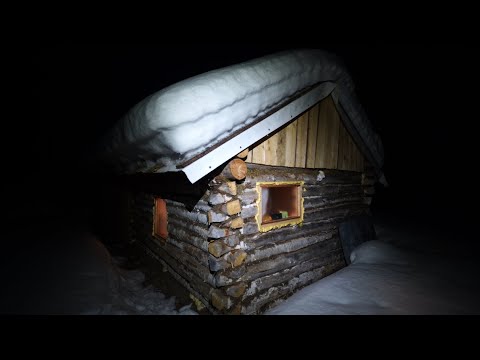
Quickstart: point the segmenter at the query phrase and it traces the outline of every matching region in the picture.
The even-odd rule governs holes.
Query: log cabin
[[[352,79],[337,57],[320,50],[303,49],[278,53],[196,76],[161,90],[138,104],[107,134],[101,160],[127,180],[128,239],[160,263],[188,290],[193,298],[214,314],[260,314],[299,289],[344,267],[349,263],[346,238],[353,236],[361,241],[370,240],[363,230],[353,235],[341,227],[356,221],[370,227],[369,208],[377,181],[386,184],[382,171],[383,146],[356,97]]]

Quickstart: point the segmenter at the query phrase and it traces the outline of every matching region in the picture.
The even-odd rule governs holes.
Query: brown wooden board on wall
[[[266,165],[305,168],[317,168],[338,169],[363,172],[363,157],[350,135],[343,125],[332,97],[328,96],[317,104],[291,122],[285,127],[270,136],[253,148],[247,157],[246,162]]]

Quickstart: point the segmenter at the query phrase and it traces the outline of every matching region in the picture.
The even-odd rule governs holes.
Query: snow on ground
[[[2,287],[0,298],[0,313],[7,314],[58,315],[128,315],[192,315],[197,313],[188,305],[176,310],[175,297],[167,297],[151,285],[144,286],[145,275],[139,270],[127,270],[122,267],[124,259],[117,257],[112,257],[107,249],[95,236],[81,228],[77,228],[63,219],[50,223],[46,222],[12,233],[1,255],[0,268],[0,283]]]
[[[107,301],[100,301],[94,298],[86,302],[86,305],[80,313],[82,315],[196,315],[197,313],[191,309],[192,304],[184,306],[177,311],[176,309],[174,296],[167,297],[162,293],[151,285],[147,286],[144,285],[145,277],[144,273],[138,270],[126,270],[121,267],[125,259],[118,257],[112,258],[105,247],[98,240],[92,245],[98,248],[98,252],[103,254],[104,258],[103,260],[107,267],[105,273],[84,273],[83,276],[88,277],[96,276],[103,277],[107,274],[106,278],[108,283]],[[88,299],[90,292],[89,288],[84,291],[80,290],[76,295],[77,299]]]
[[[424,241],[406,232],[399,234],[393,229],[377,225],[377,233],[379,240],[373,240],[362,244],[353,251],[351,257],[351,265],[321,280],[298,291],[292,296],[266,312],[267,315],[292,315],[405,314],[480,314],[480,301],[478,281],[478,265],[473,261],[464,257],[457,257],[451,251],[448,255],[428,251],[434,241]],[[449,239],[452,244],[454,239]]]
[[[354,96],[352,80],[335,56],[319,50],[305,50],[285,51],[205,73],[189,78],[167,87],[151,95],[132,108],[106,136],[103,154],[119,167],[120,172],[142,171],[160,161],[165,171],[177,171],[174,165],[181,157],[188,158],[193,157],[212,145],[247,125],[299,91],[317,83],[327,81],[336,83],[341,102],[361,135],[381,164],[383,157],[383,150],[380,140],[373,130],[369,121]]]

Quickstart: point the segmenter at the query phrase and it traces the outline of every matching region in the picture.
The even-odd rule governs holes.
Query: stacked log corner
[[[244,223],[241,213],[242,211],[241,202],[238,196],[237,183],[231,180],[229,163],[224,171],[210,182],[210,189],[209,204],[211,208],[208,212],[207,216],[209,224],[208,239],[209,243],[208,247],[209,255],[209,267],[212,274],[217,274],[226,271],[234,273],[241,269],[247,255],[245,251],[242,247],[241,241]],[[241,292],[238,286],[236,292],[223,287],[213,290],[211,296],[211,304],[218,312],[227,314],[234,313],[240,314],[241,306]]]

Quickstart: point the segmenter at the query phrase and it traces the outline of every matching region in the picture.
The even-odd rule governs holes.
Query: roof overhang
[[[203,154],[181,169],[186,175],[192,184],[194,183],[236,155],[240,152],[283,126],[301,114],[332,93],[337,85],[333,82],[323,82],[318,84],[301,96],[287,104],[247,129],[242,132]]]

